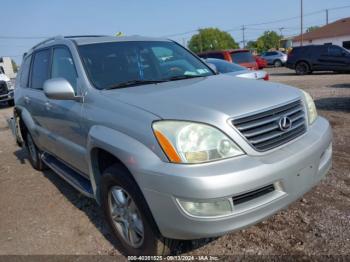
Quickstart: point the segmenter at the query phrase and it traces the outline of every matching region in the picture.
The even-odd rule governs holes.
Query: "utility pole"
[[[241,29],[242,31],[242,36],[243,42],[242,40],[243,44],[243,48],[245,48],[245,28],[246,30],[245,25],[243,25]]]
[[[301,0],[300,4],[301,12],[301,19],[300,23],[301,22],[300,24],[301,28],[300,27],[301,31],[301,37],[300,46],[303,46],[303,0]]]
[[[324,10],[326,11],[326,25],[328,25],[329,21],[329,10],[328,9]]]
[[[279,48],[281,47],[281,42],[283,38],[283,32],[282,34],[283,29],[286,29],[284,27],[280,27],[279,29],[280,33]]]

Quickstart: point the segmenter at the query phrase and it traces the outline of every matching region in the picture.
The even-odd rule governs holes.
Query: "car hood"
[[[7,82],[11,80],[4,74],[0,74],[0,81],[4,81]]]
[[[235,117],[261,110],[293,100],[300,97],[301,93],[298,89],[275,83],[255,81],[222,75],[168,82],[157,84],[138,86],[115,90],[109,90],[103,91],[104,96],[108,99],[116,100],[133,105],[137,107],[152,113],[164,119],[176,119],[209,122],[210,119],[219,118]]]

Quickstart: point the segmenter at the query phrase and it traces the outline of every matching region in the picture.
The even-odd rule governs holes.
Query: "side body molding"
[[[90,130],[87,141],[87,163],[89,163],[89,175],[95,198],[99,204],[100,203],[99,194],[100,194],[99,189],[100,177],[101,175],[98,170],[98,163],[95,162],[94,149],[101,149],[108,152],[120,160],[128,169],[134,177],[139,186],[142,184],[142,178],[138,175],[140,170],[144,169],[148,169],[148,167],[159,163],[159,157],[149,148],[135,139],[119,131],[103,126],[93,126]]]

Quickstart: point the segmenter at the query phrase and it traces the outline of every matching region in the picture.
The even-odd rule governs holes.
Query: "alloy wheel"
[[[143,244],[144,238],[144,231],[143,222],[139,211],[134,201],[128,192],[122,188],[118,186],[113,186],[109,191],[108,196],[108,200],[111,218],[116,229],[128,245],[134,248],[138,248]]]

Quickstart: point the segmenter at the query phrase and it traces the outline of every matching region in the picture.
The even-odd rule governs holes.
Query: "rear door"
[[[337,71],[346,70],[347,64],[347,60],[346,56],[343,55],[343,49],[338,46],[330,45],[326,45],[327,49],[325,53],[321,56],[322,64],[322,68],[324,68],[324,70],[332,70]]]
[[[39,147],[43,150],[50,152],[52,146],[50,145],[49,132],[45,126],[46,114],[45,103],[46,97],[43,91],[43,85],[45,81],[49,78],[49,74],[51,54],[51,49],[43,49],[38,51],[37,51],[32,55],[32,59],[30,75],[29,88],[23,89],[24,106],[29,112],[34,122],[35,126],[35,130],[32,130],[32,134],[33,138]]]

